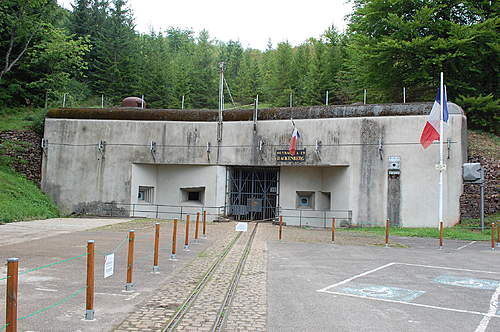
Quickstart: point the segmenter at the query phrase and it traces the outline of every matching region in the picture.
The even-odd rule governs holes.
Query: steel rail
[[[240,238],[242,233],[240,232],[231,242],[224,250],[222,253],[206,272],[200,282],[196,286],[195,288],[188,297],[182,304],[176,312],[173,318],[169,322],[167,326],[161,332],[168,332],[175,331],[178,325],[182,320],[206,285],[216,269],[224,259],[231,250],[236,242]]]
[[[211,331],[214,332],[218,332],[222,331],[224,327],[230,312],[230,308],[233,300],[235,296],[237,287],[246,262],[246,260],[249,255],[251,248],[252,243],[256,233],[258,223],[256,223],[249,239],[248,240],[242,255],[239,261],[227,291],[223,302],[218,312],[216,320],[213,325]]]

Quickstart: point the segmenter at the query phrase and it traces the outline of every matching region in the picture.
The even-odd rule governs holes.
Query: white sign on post
[[[104,273],[104,278],[106,278],[112,276],[114,273],[114,253],[110,254],[105,256]]]
[[[240,232],[247,232],[248,226],[248,224],[244,222],[240,222],[238,223],[237,223],[235,227],[235,231]]]

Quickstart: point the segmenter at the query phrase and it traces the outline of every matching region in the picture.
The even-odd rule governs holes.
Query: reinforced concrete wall
[[[438,217],[438,172],[435,168],[438,158],[438,145],[434,144],[425,151],[418,142],[427,117],[423,115],[299,119],[294,121],[301,135],[298,148],[307,150],[305,162],[292,164],[276,161],[276,150],[288,148],[292,127],[291,120],[272,120],[258,121],[256,127],[252,121],[223,122],[222,142],[217,141],[218,122],[110,120],[47,118],[45,126],[46,147],[42,167],[42,187],[64,212],[98,211],[103,203],[116,203],[133,204],[142,178],[153,182],[158,189],[155,203],[179,205],[179,187],[206,187],[206,204],[223,205],[225,188],[225,166],[281,166],[280,193],[280,207],[295,208],[296,192],[308,189],[319,192],[330,192],[331,209],[352,210],[353,223],[382,223],[388,215],[388,157],[397,156],[401,162],[399,223],[404,226],[436,226]],[[466,156],[466,120],[459,106],[449,103],[450,118],[445,137],[451,141],[445,145],[446,170],[444,178],[445,190],[444,214],[446,226],[459,221],[459,198],[462,191],[461,166]],[[151,141],[156,142],[156,152],[151,152]],[[103,149],[99,149],[99,141],[104,141]]]

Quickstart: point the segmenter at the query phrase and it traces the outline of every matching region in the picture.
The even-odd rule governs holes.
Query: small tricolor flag
[[[428,118],[427,122],[421,135],[420,142],[425,149],[432,144],[432,142],[436,140],[440,140],[440,131],[441,109],[441,96],[440,89],[438,89],[438,93]],[[446,88],[445,86],[443,96],[444,101],[443,106],[443,121],[446,122],[448,121],[448,113],[446,92]]]
[[[296,152],[297,141],[300,137],[299,131],[297,130],[295,126],[294,127],[292,134],[292,138],[291,136],[289,151],[292,156],[293,156],[297,153]]]

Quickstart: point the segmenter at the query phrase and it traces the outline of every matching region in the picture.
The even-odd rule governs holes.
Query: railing
[[[295,209],[278,207],[278,215],[283,216],[283,222],[289,225],[302,227],[306,226],[308,227],[331,228],[333,217],[336,221],[336,227],[352,227],[352,210],[333,210]]]
[[[151,204],[143,203],[136,203],[132,204],[128,203],[104,202],[97,205],[93,205],[92,208],[79,210],[78,213],[82,215],[109,217],[140,217],[162,219],[171,219],[177,218],[182,221],[188,214],[192,216],[199,212],[203,214],[205,211],[209,221],[225,215],[225,206],[182,205]]]

